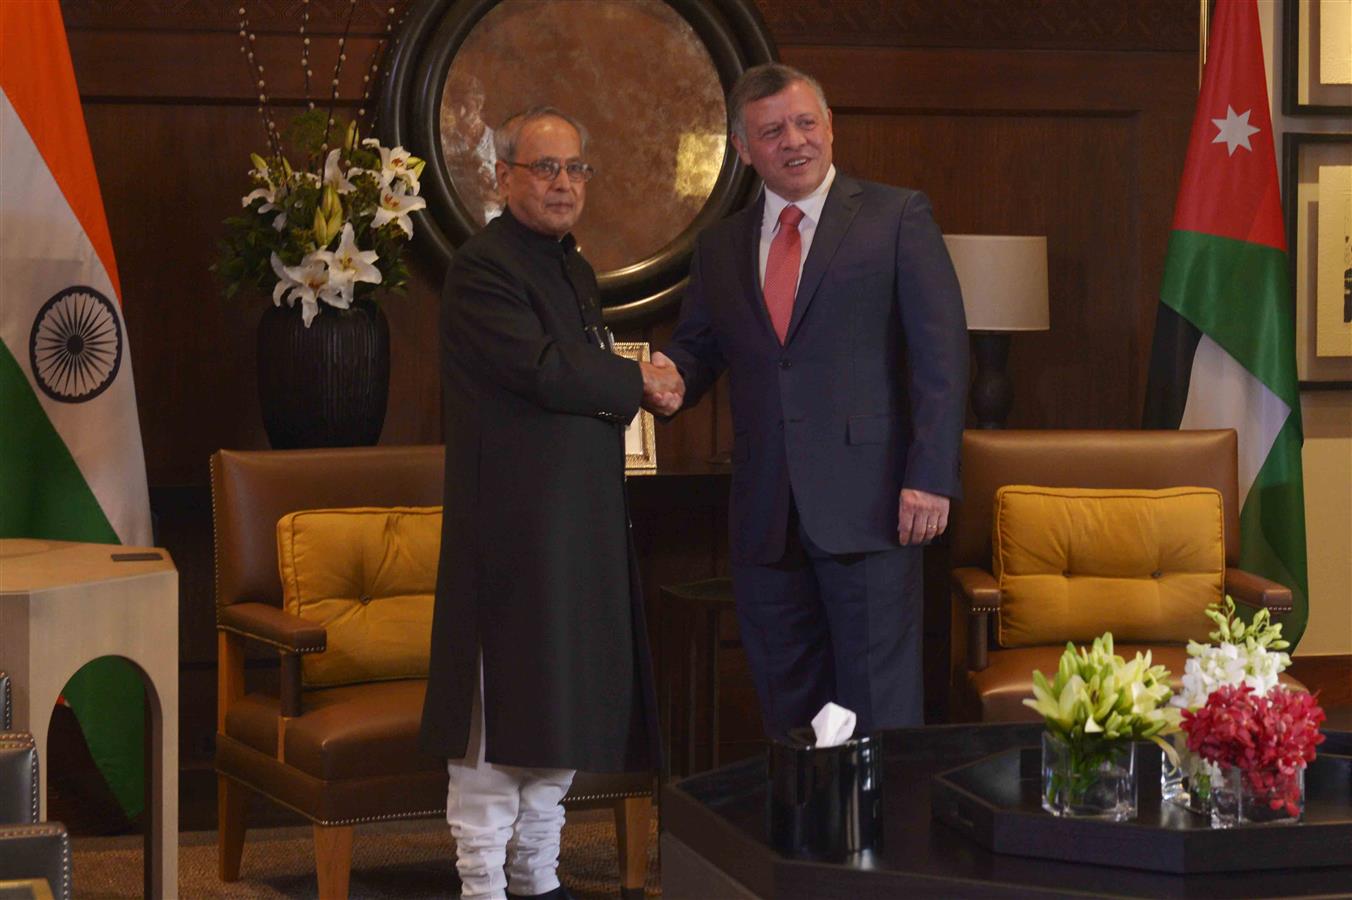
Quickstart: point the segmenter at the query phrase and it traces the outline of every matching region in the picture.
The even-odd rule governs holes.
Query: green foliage
[[[380,272],[380,282],[345,279],[342,298],[336,296],[337,288],[319,291],[317,301],[340,305],[376,292],[400,292],[410,276],[402,254],[411,234],[406,213],[424,205],[417,197],[422,161],[398,148],[386,151],[374,140],[360,141],[354,123],[331,121],[325,111],[316,109],[297,114],[286,130],[283,143],[300,164],[297,168],[286,155],[252,156],[253,168],[248,172],[253,190],[244,198],[242,212],[226,219],[212,270],[220,278],[224,295],[230,299],[240,293],[272,295],[275,287],[291,303],[293,282],[276,270],[312,262],[322,272],[333,272],[331,259],[345,227],[351,225],[357,251],[375,251],[374,267]],[[395,187],[413,202],[402,216],[382,208],[382,201]]]
[[[1217,625],[1217,629],[1208,634],[1214,643],[1231,643],[1244,646],[1251,650],[1259,647],[1275,651],[1285,650],[1291,645],[1282,638],[1282,626],[1278,623],[1272,623],[1270,611],[1265,608],[1258,610],[1247,624],[1237,613],[1235,602],[1228,593],[1222,602],[1211,603],[1205,614]]]

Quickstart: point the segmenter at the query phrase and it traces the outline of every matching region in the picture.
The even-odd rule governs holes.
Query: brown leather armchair
[[[1290,589],[1237,568],[1240,538],[1237,479],[1237,438],[1233,429],[1163,431],[1017,430],[965,431],[962,447],[962,501],[954,512],[951,539],[951,606],[950,717],[955,721],[1035,721],[1038,715],[1020,702],[1031,695],[1031,671],[1054,672],[1066,644],[1009,648],[999,647],[994,617],[1000,615],[1001,591],[992,570],[992,508],[996,489],[1009,483],[1053,487],[1150,489],[1189,486],[1213,488],[1222,494],[1225,563],[1224,590],[1240,604],[1268,608],[1276,616],[1292,609]],[[1147,649],[1179,679],[1186,661],[1186,645],[1120,643],[1115,651],[1127,658]],[[1285,683],[1299,684],[1283,675]]]
[[[295,510],[360,506],[440,506],[445,452],[438,446],[288,451],[219,451],[211,460],[219,665],[216,770],[218,774],[219,870],[223,882],[238,879],[245,829],[245,790],[253,790],[313,821],[319,893],[324,898],[347,896],[353,826],[362,822],[444,815],[447,778],[444,760],[424,755],[416,745],[426,681],[420,679],[378,682],[302,691],[300,656],[325,650],[325,629],[283,611],[276,542],[277,521]],[[653,778],[649,772],[620,775],[578,774],[564,803],[570,807],[607,806],[615,811],[623,892],[641,897],[647,868],[647,846]],[[245,645],[250,642],[280,656],[279,695],[245,692],[244,676]]]

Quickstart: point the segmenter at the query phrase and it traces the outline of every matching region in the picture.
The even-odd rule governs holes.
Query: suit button
[[[787,358],[779,359],[779,367],[782,369],[787,369],[791,368],[792,364],[791,360]]]

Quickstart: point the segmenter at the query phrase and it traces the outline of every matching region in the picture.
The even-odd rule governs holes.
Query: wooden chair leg
[[[315,824],[313,828],[319,900],[346,900],[348,893],[354,826],[326,826]]]
[[[245,822],[246,794],[243,786],[222,775],[218,775],[218,859],[219,877],[224,883],[238,880],[246,827]]]
[[[632,900],[643,897],[648,867],[648,844],[652,806],[652,798],[647,796],[620,799],[615,805],[616,828],[622,896],[626,900]]]

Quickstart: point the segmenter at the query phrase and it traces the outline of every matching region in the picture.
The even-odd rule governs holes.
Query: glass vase
[[[1250,774],[1234,766],[1221,766],[1219,773],[1212,781],[1211,823],[1213,828],[1229,828],[1238,825],[1271,824],[1288,824],[1298,822],[1303,814],[1305,798],[1304,765],[1287,775],[1272,769]]]
[[[1137,784],[1136,745],[1130,741],[1087,738],[1077,741],[1068,741],[1051,732],[1044,731],[1042,741],[1042,807],[1054,815],[1109,819],[1119,821],[1134,819],[1137,812]]]
[[[1185,732],[1177,732],[1169,738],[1178,759],[1178,766],[1174,765],[1168,754],[1161,750],[1161,771],[1160,782],[1162,799],[1197,814],[1208,815],[1210,811],[1211,779],[1208,765],[1199,756],[1188,749]]]

